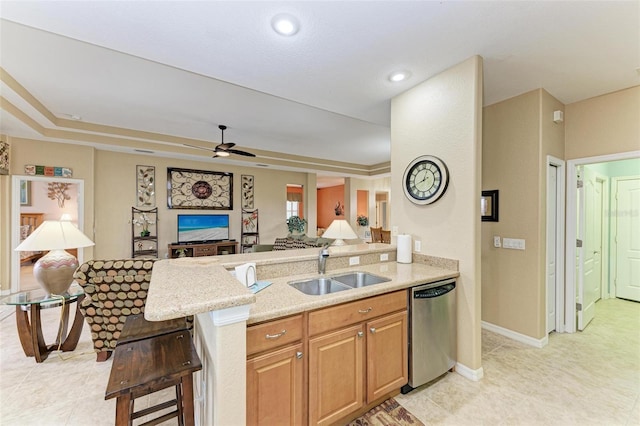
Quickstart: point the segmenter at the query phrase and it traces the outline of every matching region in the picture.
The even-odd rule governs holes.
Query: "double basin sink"
[[[390,281],[391,279],[364,272],[352,272],[329,277],[320,277],[298,281],[290,282],[289,285],[307,295],[322,295],[378,284]]]

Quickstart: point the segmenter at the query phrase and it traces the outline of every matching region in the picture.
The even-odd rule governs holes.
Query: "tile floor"
[[[598,302],[596,318],[585,332],[573,334],[551,334],[549,345],[541,349],[533,348],[487,331],[483,331],[483,364],[485,376],[481,382],[472,382],[454,373],[449,373],[436,382],[405,395],[398,395],[396,399],[426,424],[483,425],[640,425],[640,303],[611,299]],[[104,391],[112,362],[96,363],[86,324],[78,348],[72,353],[53,353],[44,363],[38,364],[31,358],[26,358],[19,343],[15,326],[15,316],[11,307],[0,306],[0,425],[114,425],[115,400],[104,401]],[[47,341],[51,341],[55,330],[59,308],[43,311]],[[178,424],[174,419],[165,424]]]

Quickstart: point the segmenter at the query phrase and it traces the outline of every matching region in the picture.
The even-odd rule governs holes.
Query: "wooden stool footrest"
[[[176,406],[178,402],[177,399],[173,399],[142,410],[136,412],[131,414],[131,420],[136,419],[158,411],[171,407]],[[176,416],[178,412],[177,409],[171,417]],[[172,414],[171,412],[167,414]]]
[[[176,409],[175,411],[151,420],[147,422],[141,424],[138,426],[154,426],[164,422],[174,417],[178,417],[179,413]]]

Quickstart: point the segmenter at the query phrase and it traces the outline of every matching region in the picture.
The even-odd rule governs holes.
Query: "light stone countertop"
[[[363,271],[388,278],[389,282],[318,296],[307,295],[288,285],[290,281],[318,277],[317,273],[304,273],[292,275],[284,272],[281,277],[263,280],[258,272],[258,280],[273,282],[270,286],[254,295],[228,272],[236,266],[248,262],[256,262],[257,266],[281,264],[286,272],[291,262],[314,261],[318,258],[318,249],[304,249],[219,256],[162,260],[155,263],[145,308],[145,318],[152,321],[158,321],[243,305],[252,304],[247,324],[252,324],[346,302],[408,288],[417,285],[459,276],[459,272],[452,267],[450,262],[445,261],[445,267],[440,267],[438,259],[434,262],[416,262],[409,264],[402,264],[391,261],[328,270],[326,276],[331,276],[350,271]],[[396,247],[385,244],[365,244],[330,248],[332,258],[388,252]]]

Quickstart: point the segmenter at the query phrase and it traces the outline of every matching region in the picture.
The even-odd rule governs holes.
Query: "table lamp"
[[[334,220],[321,237],[325,238],[336,239],[332,245],[341,246],[346,244],[344,239],[354,239],[359,237],[357,235],[346,220]]]
[[[16,247],[15,251],[50,251],[35,263],[33,270],[36,280],[46,292],[48,297],[52,294],[62,294],[67,291],[73,280],[73,274],[79,265],[76,258],[64,249],[94,246],[93,242],[68,220],[57,221],[53,220],[46,220],[37,228],[21,243]]]

